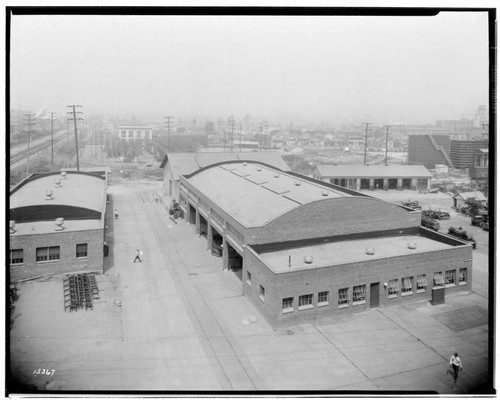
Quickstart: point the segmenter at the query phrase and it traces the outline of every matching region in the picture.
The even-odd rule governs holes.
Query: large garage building
[[[10,194],[10,233],[9,237],[10,271],[11,280],[14,281],[46,275],[84,271],[103,271],[105,220],[107,196],[107,183],[105,175],[81,172],[64,171],[59,173],[32,175],[14,188]]]
[[[313,173],[315,178],[357,191],[362,190],[375,190],[379,189],[387,190],[392,189],[401,190],[405,189],[416,190],[429,190],[432,175],[423,165],[321,165],[317,165]]]
[[[282,170],[263,163],[239,160],[210,165],[191,174],[180,176],[180,204],[184,211],[185,219],[195,227],[195,233],[207,237],[207,246],[213,254],[222,256],[222,267],[233,271],[242,282],[242,291],[274,325],[293,323],[418,300],[431,299],[434,292],[470,291],[472,279],[472,247],[461,241],[420,226],[421,213],[395,204],[385,202],[351,190]]]

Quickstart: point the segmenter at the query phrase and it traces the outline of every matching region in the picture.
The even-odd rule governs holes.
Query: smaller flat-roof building
[[[366,189],[371,190],[384,189],[382,190],[394,189],[429,190],[432,174],[423,166],[417,165],[332,165],[316,165],[313,174],[314,178],[350,189],[358,191]]]
[[[103,263],[105,235],[105,220],[107,197],[107,181],[105,175],[81,172],[63,171],[64,172],[32,175],[14,188],[10,194],[10,232],[9,237],[10,271],[11,280],[16,281],[37,276],[84,271],[103,271]]]
[[[130,141],[141,139],[144,140],[152,140],[153,136],[153,126],[147,125],[119,125],[117,131],[118,138]]]

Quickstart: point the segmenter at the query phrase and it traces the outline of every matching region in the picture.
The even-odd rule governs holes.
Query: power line
[[[78,112],[77,113],[76,108],[82,108],[82,106],[80,105],[68,105],[67,108],[72,108],[72,112],[68,112],[67,114],[73,114],[73,118],[68,118],[68,120],[73,120],[74,122],[75,137],[76,151],[77,171],[79,171],[79,149],[78,145],[77,124],[76,120],[83,120],[83,118],[76,118],[76,114],[83,114],[83,112]]]
[[[27,174],[26,176],[28,179],[29,175],[30,153],[31,129],[32,123],[34,126],[35,122],[32,120],[35,119],[35,115],[30,113],[26,114],[24,114],[26,118],[23,119],[27,121],[28,127],[28,141],[27,145],[28,149],[27,154]]]
[[[364,158],[364,165],[366,165],[367,153],[367,139],[368,129],[368,125],[373,124],[371,123],[366,122],[362,124],[365,125],[365,141]]]

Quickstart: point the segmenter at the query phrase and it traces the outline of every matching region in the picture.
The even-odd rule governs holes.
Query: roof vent
[[[304,259],[304,263],[309,264],[311,264],[313,261],[313,257],[311,256],[305,256]]]
[[[12,234],[16,232],[15,227],[15,220],[10,220],[9,227],[10,225],[10,234]]]
[[[62,178],[58,177],[55,179],[55,183],[56,187],[61,187],[61,179]]]
[[[274,177],[276,178],[279,178],[279,173],[274,173]]]
[[[415,249],[417,248],[417,244],[414,242],[408,242],[407,245],[408,248],[411,249]]]
[[[56,227],[55,231],[61,231],[65,229],[63,225],[64,223],[64,218],[57,218],[55,221]]]
[[[295,186],[300,186],[301,184],[301,182],[297,180],[293,183],[295,183]]]
[[[261,171],[261,167],[257,167],[256,170],[260,172]]]
[[[365,252],[366,252],[367,255],[374,255],[375,253],[375,249],[371,248],[366,248]]]
[[[321,193],[322,196],[328,196],[328,191],[326,190],[322,190]]]
[[[61,171],[61,178],[63,179],[67,179],[66,172],[67,171]]]
[[[243,162],[243,167],[246,167],[247,165],[247,163],[245,162]]]
[[[46,195],[46,200],[52,200],[53,198],[53,191],[50,189],[46,189],[45,193]]]

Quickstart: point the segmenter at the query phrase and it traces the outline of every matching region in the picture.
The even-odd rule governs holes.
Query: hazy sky
[[[297,115],[305,119],[326,119],[332,116],[370,115],[374,121],[402,119],[411,122],[432,122],[436,119],[472,117],[479,104],[488,104],[488,71],[487,14],[450,12],[433,17],[401,17],[221,16],[13,16],[11,36],[11,107],[35,111],[39,109],[64,110],[67,104],[82,104],[85,112],[126,113],[157,113],[164,115],[235,116],[239,118],[246,113],[269,116]]]

